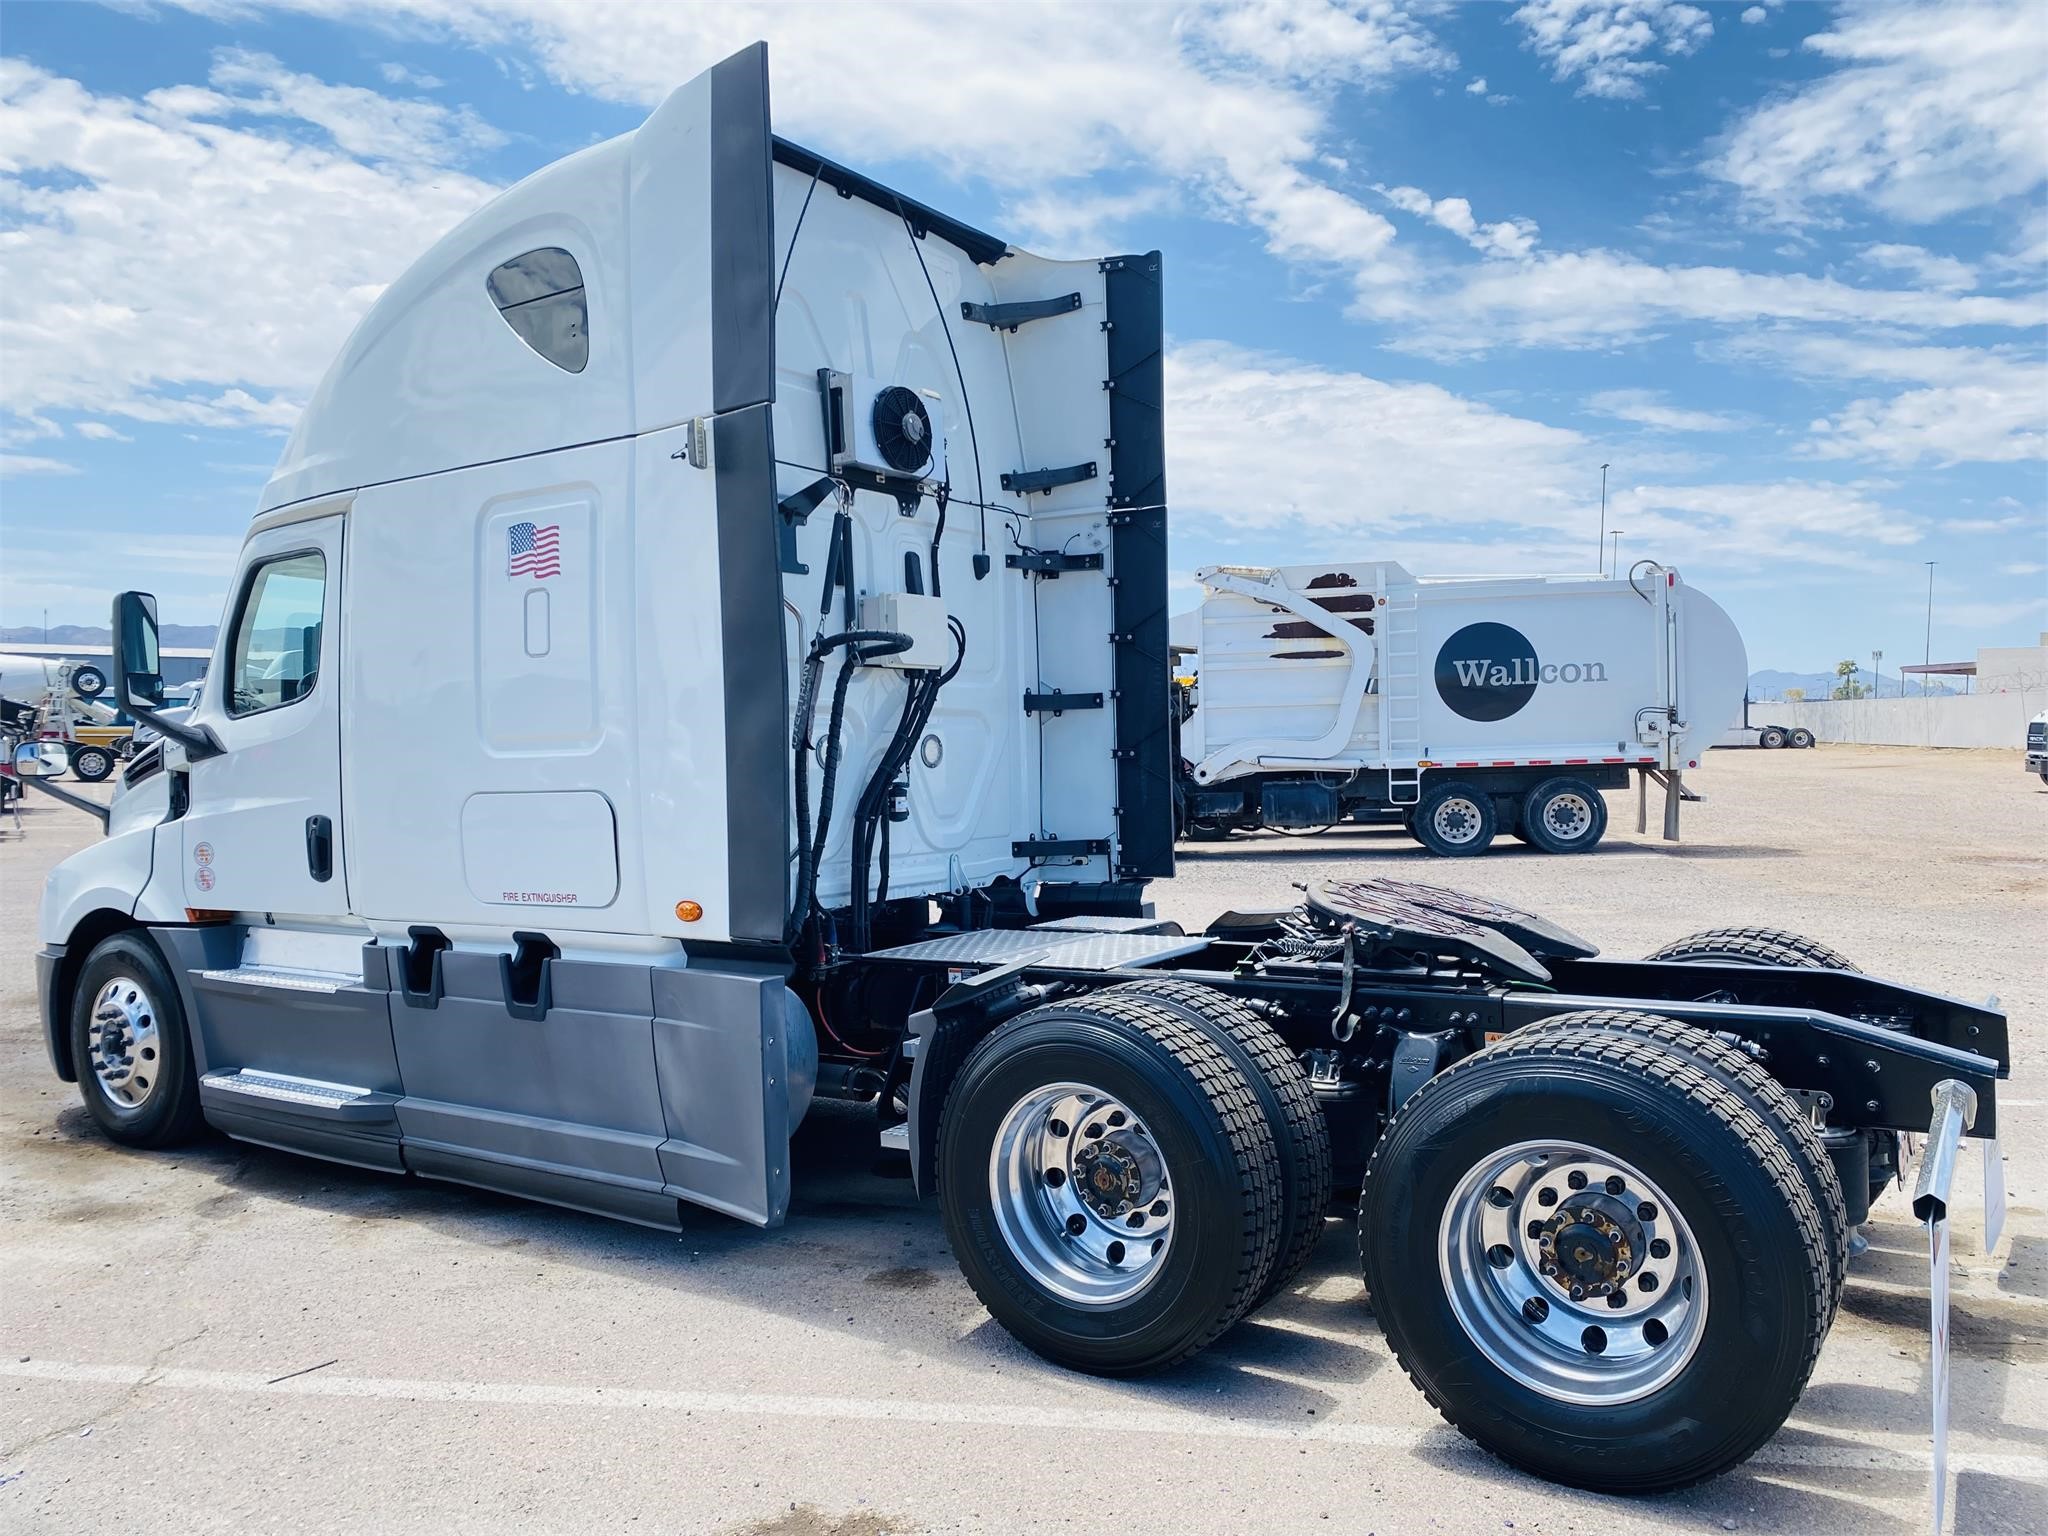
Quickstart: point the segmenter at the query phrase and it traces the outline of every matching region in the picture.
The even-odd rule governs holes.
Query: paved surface
[[[1143,1384],[1106,1384],[1050,1370],[1008,1342],[960,1282],[931,1211],[875,1164],[863,1116],[821,1111],[801,1133],[797,1203],[785,1231],[766,1235],[705,1215],[678,1238],[445,1186],[371,1175],[217,1140],[173,1154],[136,1154],[106,1144],[44,1062],[32,1006],[33,905],[44,869],[92,832],[84,817],[48,806],[0,843],[0,1523],[8,1530],[651,1530],[861,1535],[920,1530],[1534,1532],[1925,1530],[1926,1329],[1921,1235],[1896,1195],[1882,1207],[1811,1386],[1789,1426],[1748,1466],[1687,1494],[1629,1502],[1551,1488],[1492,1463],[1439,1423],[1393,1365],[1361,1298],[1349,1223],[1332,1220],[1322,1253],[1297,1287],[1187,1367]],[[1996,991],[2012,1011],[2021,1059],[2005,1099],[2011,1234],[1995,1259],[1978,1254],[1975,1211],[1957,1221],[1954,1408],[1959,1532],[2048,1529],[2048,1235],[2041,1023],[2048,1004],[2048,793],[2007,754],[1824,748],[1804,753],[1716,754],[1678,849],[1629,835],[1634,805],[1617,796],[1611,846],[1578,860],[1507,851],[1464,867],[1426,860],[1399,833],[1359,830],[1306,841],[1269,836],[1193,852],[1159,900],[1166,915],[1203,920],[1221,906],[1287,902],[1292,881],[1343,868],[1397,872],[1463,884],[1551,914],[1621,954],[1730,920],[1797,927],[1900,979],[1973,997]]]

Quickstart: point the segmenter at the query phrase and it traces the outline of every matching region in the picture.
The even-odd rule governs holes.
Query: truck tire
[[[182,1000],[167,965],[146,935],[128,931],[102,940],[90,953],[76,980],[71,1003],[71,1046],[80,1092],[89,1114],[111,1140],[133,1147],[167,1148],[190,1140],[202,1127],[196,1068]]]
[[[1646,960],[1774,966],[1800,966],[1862,974],[1859,967],[1823,943],[1783,930],[1765,927],[1729,927],[1701,931],[1665,945],[1645,956]]]
[[[116,760],[110,749],[88,744],[76,744],[69,748],[68,755],[70,770],[80,781],[94,783],[104,781],[113,771]]]
[[[1787,745],[1787,734],[1781,727],[1769,726],[1763,728],[1759,735],[1759,746],[1768,749],[1781,749]]]
[[[1397,1359],[1429,1400],[1460,1432],[1507,1461],[1554,1481],[1611,1493],[1657,1493],[1687,1486],[1739,1464],[1783,1424],[1808,1380],[1827,1328],[1827,1237],[1794,1161],[1740,1092],[1662,1042],[1607,1028],[1512,1035],[1441,1073],[1404,1104],[1374,1152],[1361,1201],[1361,1255],[1376,1311]]]
[[[1604,795],[1582,780],[1561,776],[1542,781],[1525,796],[1517,835],[1525,842],[1543,852],[1561,854],[1588,852],[1601,841],[1607,826],[1608,814]]]
[[[1741,1049],[1709,1031],[1660,1015],[1632,1011],[1595,1009],[1552,1016],[1517,1033],[1524,1038],[1581,1028],[1616,1030],[1657,1041],[1688,1058],[1741,1094],[1790,1156],[1804,1181],[1827,1238],[1827,1325],[1831,1329],[1847,1274],[1849,1231],[1846,1202],[1837,1170],[1809,1116],[1790,1092]]]
[[[1282,1239],[1282,1172],[1272,1132],[1247,1077],[1206,1032],[1157,1000],[1100,993],[1037,1007],[996,1029],[965,1060],[945,1102],[938,1133],[937,1186],[945,1230],[967,1281],[994,1318],[1025,1346],[1056,1364],[1101,1375],[1133,1375],[1164,1368],[1192,1355],[1232,1325],[1262,1295]]]
[[[1801,727],[1794,727],[1790,733],[1789,740],[1790,746],[1795,749],[1803,749],[1812,748],[1815,744],[1816,739],[1809,729]]]
[[[1155,1001],[1202,1030],[1230,1058],[1251,1085],[1272,1132],[1282,1175],[1282,1220],[1278,1252],[1271,1273],[1251,1307],[1256,1309],[1284,1289],[1305,1267],[1323,1236],[1333,1185],[1331,1146],[1327,1125],[1304,1068],[1273,1026],[1242,1001],[1210,987],[1165,976],[1122,984],[1095,995],[1099,997],[1133,997]]]
[[[1191,841],[1210,842],[1225,841],[1230,837],[1232,829],[1226,825],[1214,822],[1194,821],[1187,824],[1186,835]]]
[[[71,691],[79,697],[90,700],[98,697],[107,687],[107,676],[98,666],[85,664],[74,668],[71,675],[70,684]]]
[[[1497,832],[1497,817],[1491,796],[1462,781],[1451,781],[1428,788],[1417,808],[1411,828],[1412,835],[1431,853],[1443,857],[1474,856],[1486,852]]]

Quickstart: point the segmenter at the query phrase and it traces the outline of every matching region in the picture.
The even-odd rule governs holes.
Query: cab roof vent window
[[[587,310],[581,270],[570,252],[557,246],[531,250],[496,267],[486,280],[490,296],[507,324],[536,353],[567,372],[580,373],[588,362]]]

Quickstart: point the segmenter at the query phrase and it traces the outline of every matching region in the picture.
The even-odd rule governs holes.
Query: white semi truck
[[[1198,935],[1152,916],[1144,882],[1172,872],[1174,768],[1167,654],[1160,256],[1039,260],[771,134],[765,48],[753,46],[679,89],[636,132],[544,169],[468,219],[383,292],[304,411],[249,530],[206,684],[190,713],[162,714],[153,601],[116,598],[117,696],[163,735],[123,771],[103,839],[57,867],[42,902],[38,979],[51,1060],[114,1141],[160,1148],[199,1132],[676,1228],[685,1202],[773,1228],[789,1209],[792,1131],[819,1093],[873,1102],[879,1142],[905,1150],[974,1291],[1008,1330],[1053,1362],[1115,1376],[1184,1360],[1293,1280],[1321,1237],[1333,1184],[1362,1185],[1361,1248],[1379,1325],[1428,1397],[1479,1442],[1550,1478],[1618,1491],[1677,1487],[1735,1464],[1775,1431],[1797,1399],[1836,1310],[1849,1235],[1935,1090],[1973,1095],[1976,1134],[1992,1135],[2007,1038],[2002,1014],[1860,975],[1821,947],[1759,929],[1694,935],[1647,961],[1611,960],[1544,919],[1426,885],[1319,885],[1295,909],[1224,915]]]
[[[1419,579],[1394,562],[1337,562],[1277,568],[1213,567],[1197,572],[1205,593],[1189,635],[1198,658],[1196,703],[1181,725],[1181,828],[1198,839],[1261,826],[1300,831],[1397,812],[1417,840],[1439,856],[1475,856],[1506,831],[1545,852],[1580,853],[1597,846],[1608,826],[1604,791],[1639,780],[1639,820],[1651,780],[1664,789],[1664,836],[1676,839],[1684,779],[1740,704],[1748,665],[1739,634],[1725,612],[1671,569],[1645,559],[1621,581],[1567,577]]]

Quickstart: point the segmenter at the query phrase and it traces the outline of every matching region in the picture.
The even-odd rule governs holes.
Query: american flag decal
[[[508,578],[527,574],[537,580],[560,575],[559,548],[559,525],[536,526],[533,522],[523,521],[509,526],[507,530],[508,546]]]

